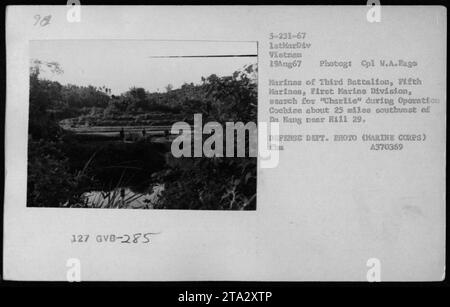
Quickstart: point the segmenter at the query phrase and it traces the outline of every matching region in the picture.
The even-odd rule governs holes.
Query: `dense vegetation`
[[[142,139],[131,143],[124,143],[118,137],[81,136],[62,129],[60,125],[77,126],[81,125],[100,126],[168,125],[181,120],[192,123],[194,113],[203,113],[203,121],[214,120],[223,123],[227,121],[256,121],[257,87],[255,80],[256,67],[252,64],[228,77],[210,76],[202,79],[202,84],[185,84],[177,89],[167,86],[165,93],[151,93],[142,88],[134,87],[120,95],[112,95],[110,89],[106,87],[67,85],[41,78],[41,70],[49,70],[54,74],[64,73],[58,64],[33,60],[30,71],[30,92],[28,164],[28,206],[60,207],[96,207],[86,201],[85,193],[91,191],[111,191],[118,187],[128,187],[137,193],[149,193],[155,184],[165,186],[154,208],[167,209],[256,209],[256,158],[173,158],[165,145]]]

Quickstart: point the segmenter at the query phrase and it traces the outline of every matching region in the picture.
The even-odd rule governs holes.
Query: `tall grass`
[[[133,208],[133,203],[140,198],[147,195],[143,193],[138,193],[125,189],[126,184],[123,180],[124,175],[125,171],[124,171],[116,184],[114,188],[108,188],[107,191],[96,192],[94,199],[89,200],[87,196],[85,199],[85,206],[91,208],[114,208],[118,209],[127,208]],[[140,204],[139,208],[145,208],[147,209],[152,208],[152,205],[144,200],[144,204]]]

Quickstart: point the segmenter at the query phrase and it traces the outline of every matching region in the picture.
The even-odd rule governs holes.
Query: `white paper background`
[[[67,23],[65,7],[7,7],[7,77],[4,278],[18,280],[66,280],[67,258],[80,258],[82,280],[270,280],[274,281],[339,280],[366,280],[366,261],[373,256],[381,260],[381,280],[442,280],[445,269],[445,217],[446,9],[442,7],[382,7],[382,23],[366,22],[367,7],[82,7],[81,23]],[[441,102],[431,115],[392,121],[386,117],[372,120],[360,130],[359,126],[301,126],[301,133],[367,132],[384,133],[427,133],[427,143],[411,144],[401,152],[369,152],[367,144],[322,144],[292,143],[282,153],[277,169],[259,169],[257,210],[253,212],[110,210],[26,208],[26,167],[29,76],[29,39],[139,39],[259,41],[259,120],[268,120],[268,79],[302,79],[325,76],[346,77],[396,77],[398,72],[378,74],[374,71],[356,67],[350,71],[318,69],[319,59],[352,60],[355,67],[362,59],[403,58],[418,60],[420,66],[413,74],[427,82],[418,93],[439,98]],[[268,65],[268,33],[305,31],[313,47],[304,53],[304,67],[299,70],[269,70]],[[90,243],[77,245],[70,243],[71,234],[113,234],[162,231],[150,245],[96,244],[93,236]],[[52,15],[51,24],[45,27],[33,27],[35,14]],[[282,127],[282,132],[293,132],[291,128]]]

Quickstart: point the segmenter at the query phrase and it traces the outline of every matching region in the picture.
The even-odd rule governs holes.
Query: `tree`
[[[144,101],[146,98],[146,92],[144,88],[131,87],[128,92],[125,93],[125,96],[130,97],[132,97],[138,100],[139,101]]]
[[[173,85],[169,84],[165,87],[167,93],[171,92],[173,88]]]
[[[155,208],[182,209],[201,209],[252,210],[256,209],[256,168],[257,162],[255,157],[233,158],[214,157],[210,158],[175,158],[169,153],[167,158],[169,169],[154,174],[154,181],[164,185],[164,190],[161,194],[161,199]],[[209,117],[208,120],[217,121],[223,124],[227,121],[256,122],[257,118],[256,108],[257,104],[257,87],[255,81],[244,72],[238,70],[233,76],[225,77],[220,77],[213,75],[203,79],[203,84],[199,86],[205,98],[196,100],[187,100],[183,110],[185,117],[191,117],[195,113],[201,113]]]

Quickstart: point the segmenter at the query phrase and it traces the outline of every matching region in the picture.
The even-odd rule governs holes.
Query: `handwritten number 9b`
[[[51,23],[50,22],[52,16],[50,15],[45,16],[41,18],[41,15],[38,14],[34,16],[35,21],[34,26],[36,26],[38,25],[42,27],[46,26]]]

